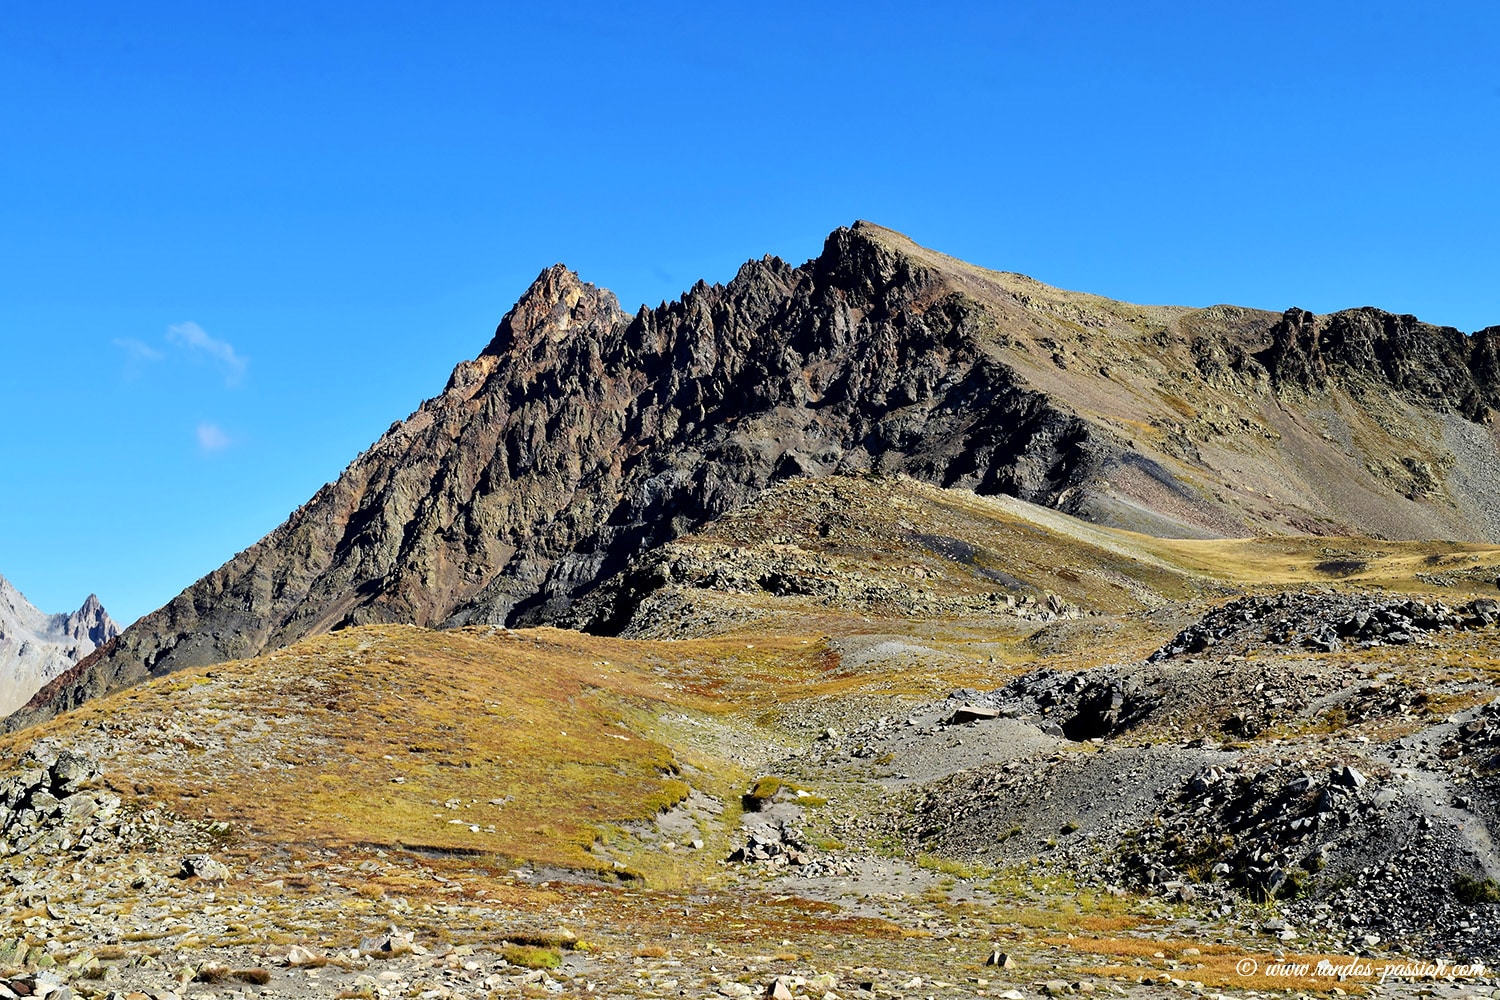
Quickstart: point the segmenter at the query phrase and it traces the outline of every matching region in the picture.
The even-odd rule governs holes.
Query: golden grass
[[[1431,558],[1459,556],[1489,563],[1500,562],[1500,548],[1487,544],[1434,541],[1374,541],[1362,538],[1294,537],[1201,540],[1149,539],[1147,546],[1182,569],[1242,586],[1271,589],[1300,584],[1338,584],[1342,586],[1383,587],[1400,592],[1431,592],[1434,588],[1418,579],[1418,572],[1432,572]],[[1469,583],[1443,592],[1448,601],[1461,601],[1475,593],[1493,592],[1492,587]],[[1363,568],[1346,575],[1335,575],[1317,567],[1342,559],[1365,564]]]
[[[106,762],[106,779],[144,808],[160,803],[183,817],[230,823],[222,849],[254,858],[253,844],[404,848],[432,858],[485,857],[595,870],[607,876],[645,876],[658,887],[703,876],[726,850],[750,775],[703,740],[702,726],[676,723],[684,714],[746,730],[750,707],[827,694],[830,685],[851,693],[889,683],[878,670],[850,677],[820,639],[794,636],[734,637],[674,642],[628,641],[550,629],[432,631],[409,626],[371,626],[315,637],[255,659],[187,670],[117,693],[31,730],[0,739],[0,764],[12,759],[38,739],[61,738]],[[724,831],[702,851],[665,852],[620,844],[625,871],[590,850],[597,840],[631,821],[648,820],[688,795],[685,767],[698,787],[725,802]],[[378,875],[355,881],[349,889],[368,900],[420,890],[396,876]],[[923,687],[940,687],[949,680],[924,674]]]
[[[938,508],[961,508],[1019,543],[1006,551],[1016,565],[1045,560],[1053,565],[1123,573],[1166,597],[1188,597],[1201,592],[1202,582],[1215,581],[1247,588],[1272,589],[1301,584],[1332,584],[1383,587],[1404,592],[1432,592],[1434,588],[1418,579],[1417,574],[1468,566],[1500,564],[1500,547],[1491,544],[1444,541],[1392,541],[1353,537],[1284,536],[1230,539],[1169,539],[1095,525],[1058,512],[1005,497],[987,497],[903,482],[902,488]],[[1443,595],[1451,601],[1494,592],[1492,584],[1459,578],[1454,588],[1442,588]],[[1365,563],[1364,568],[1342,577],[1317,568],[1341,557]]]
[[[785,487],[707,527],[702,535],[683,538],[680,544],[764,545],[791,537],[804,549],[847,568],[893,582],[916,569],[924,572],[922,586],[943,594],[983,593],[997,588],[987,573],[998,570],[1020,580],[1034,592],[1051,591],[1078,605],[1111,613],[1143,608],[1142,590],[1173,600],[1220,600],[1233,591],[1263,591],[1303,585],[1382,587],[1398,593],[1435,594],[1454,603],[1494,591],[1491,584],[1458,576],[1453,588],[1434,588],[1417,574],[1500,563],[1500,546],[1442,541],[1397,542],[1359,538],[1289,536],[1231,539],[1165,539],[1097,525],[1011,498],[942,489],[906,479],[870,481],[851,477]],[[972,547],[972,558],[961,559],[924,539],[958,539]],[[833,504],[853,523],[835,522],[831,535],[823,512]],[[757,598],[741,596],[740,601],[758,607]]]
[[[261,658],[188,671],[121,693],[0,743],[0,758],[11,757],[32,741],[62,732],[113,736],[96,750],[116,788],[137,788],[181,813],[229,821],[241,835],[270,841],[403,846],[459,854],[496,855],[575,867],[602,866],[587,850],[602,822],[649,818],[687,795],[671,746],[651,734],[652,707],[667,703],[710,710],[719,706],[676,689],[653,675],[654,644],[628,643],[548,630],[511,634],[481,630],[437,633],[402,625],[349,630],[308,640]]]

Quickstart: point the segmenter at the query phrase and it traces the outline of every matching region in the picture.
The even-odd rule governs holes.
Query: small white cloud
[[[224,370],[227,384],[233,385],[244,375],[249,361],[236,352],[232,345],[225,341],[214,338],[195,323],[190,321],[169,326],[166,335],[167,342],[190,352],[207,358],[220,366]]]
[[[162,360],[165,356],[164,352],[135,338],[115,338],[112,343],[117,347],[125,351],[129,360],[139,362],[154,362]]]
[[[196,433],[199,446],[204,452],[211,453],[221,451],[231,444],[231,440],[225,431],[216,424],[208,423],[199,423]]]

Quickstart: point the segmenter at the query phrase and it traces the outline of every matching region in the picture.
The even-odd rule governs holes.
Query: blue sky
[[[124,621],[147,612],[263,535],[484,346],[503,312],[542,267],[561,260],[632,307],[674,297],[699,277],[727,281],[742,260],[772,252],[797,263],[816,253],[830,229],[867,217],[945,252],[1061,285],[1137,301],[1332,309],[1369,303],[1469,330],[1500,323],[1499,18],[1492,4],[1284,3],[658,4],[356,3],[134,4],[13,5],[0,25],[0,373],[7,461],[0,462],[0,571],[45,611],[72,609],[92,590]]]

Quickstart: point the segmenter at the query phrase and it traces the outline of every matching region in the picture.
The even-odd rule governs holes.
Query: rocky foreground
[[[31,754],[2,784],[7,884],[0,892],[0,996],[168,1000],[187,997],[409,997],[582,996],[776,998],[991,996],[1007,999],[1099,993],[1132,996],[1214,995],[1199,984],[1210,965],[1253,953],[1257,934],[1290,949],[1300,935],[1285,921],[1230,902],[1219,922],[1183,916],[1146,899],[1162,942],[1126,976],[1099,967],[1100,957],[1033,940],[998,888],[965,883],[957,905],[946,904],[956,881],[941,870],[875,858],[818,875],[803,857],[777,852],[715,890],[652,893],[642,913],[641,893],[585,884],[524,867],[502,876],[370,852],[292,851],[283,859],[248,858],[224,841],[223,824],[188,822],[162,809],[120,809],[120,797],[100,788],[98,763],[65,751],[55,756]],[[1464,970],[1459,976],[1426,976],[1369,987],[1375,993],[1448,997],[1496,995],[1496,980]],[[1235,995],[1273,995],[1272,982],[1241,975]],[[876,916],[837,915],[816,896],[846,899]],[[370,878],[407,878],[408,893],[393,897]],[[1036,906],[1054,886],[1008,886]],[[1246,916],[1252,918],[1241,946],[1227,945]],[[734,859],[753,866],[754,850]]]
[[[201,997],[755,996],[810,997],[1285,995],[1275,970],[1289,968],[1297,992],[1495,996],[1496,979],[1474,966],[1500,957],[1494,844],[1500,728],[1493,601],[1444,602],[1324,588],[1232,601],[1169,629],[1135,659],[1068,671],[1062,656],[991,687],[962,687],[943,697],[825,693],[786,704],[777,732],[679,707],[656,708],[652,724],[700,734],[677,748],[690,792],[649,819],[596,835],[589,868],[531,862],[459,846],[486,843],[485,817],[505,817],[509,802],[422,791],[429,764],[365,761],[370,800],[397,811],[404,796],[432,794],[430,846],[294,834],[225,795],[212,766],[195,781],[192,763],[281,768],[284,780],[319,787],[331,773],[311,759],[329,740],[308,718],[345,716],[308,663],[354,663],[324,647],[286,668],[309,686],[284,705],[267,696],[284,682],[223,667],[86,712],[68,744],[50,729],[0,777],[0,996]],[[354,630],[332,647],[393,666],[422,632]],[[447,637],[460,661],[482,648],[527,659],[546,647],[538,635]],[[699,770],[713,746],[754,766],[737,796]],[[256,740],[251,758],[215,741],[205,718]],[[594,668],[623,664],[628,644],[590,647]],[[248,726],[234,698],[281,719],[279,726]],[[435,753],[430,735],[407,735],[413,763]],[[1089,619],[1058,618],[1040,628],[1081,629]],[[534,814],[536,837],[549,837],[546,814]],[[1343,648],[1317,648],[1331,628]],[[615,729],[610,746],[640,734]]]

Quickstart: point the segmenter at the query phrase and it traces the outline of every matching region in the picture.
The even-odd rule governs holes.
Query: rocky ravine
[[[119,629],[94,595],[90,595],[79,609],[71,614],[48,615],[38,610],[4,578],[0,576],[0,713],[10,713],[24,705],[40,688],[119,633]]]
[[[53,683],[5,724],[14,730],[152,674],[244,656],[351,623],[567,622],[573,601],[644,553],[789,477],[870,470],[1031,500],[1104,522],[1162,535],[1360,532],[1411,537],[1500,537],[1491,469],[1500,462],[1489,414],[1498,397],[1493,330],[1471,337],[1367,309],[1334,316],[1139,307],[1052,289],[1023,277],[979,270],[863,222],[831,234],[821,256],[798,268],[772,258],[747,263],[726,287],[700,283],[676,302],[626,315],[613,298],[559,266],[547,269],[513,308],[480,358],[457,367],[445,391],[392,430],[277,529]]]

